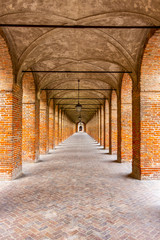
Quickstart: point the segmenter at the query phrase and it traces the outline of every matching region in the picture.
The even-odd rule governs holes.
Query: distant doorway
[[[84,132],[84,125],[81,121],[79,124],[78,122],[78,132]]]

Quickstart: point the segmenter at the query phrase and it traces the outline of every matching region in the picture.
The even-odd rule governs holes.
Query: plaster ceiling
[[[141,50],[144,46],[150,29],[66,29],[52,28],[33,28],[25,27],[21,28],[11,27],[10,28],[4,27],[3,30],[9,43],[10,50],[14,59],[14,63],[17,76],[17,81],[20,82],[23,76],[22,71],[30,69],[35,70],[81,71],[132,71],[131,78],[136,81],[138,65],[140,58]],[[110,1],[104,0],[65,0],[61,1],[57,0],[0,0],[0,23],[59,25],[80,25],[121,26],[160,25],[160,4],[159,0],[114,0]],[[47,88],[77,89],[77,80],[80,79],[80,88],[93,89],[115,88],[118,91],[119,84],[122,78],[122,74],[105,73],[101,74],[85,73],[36,73],[36,84],[38,89]],[[48,98],[77,98],[77,91],[61,91],[53,90],[48,92]],[[110,91],[80,91],[80,97],[89,98],[110,98]],[[57,99],[56,102],[67,108],[75,106],[70,104],[76,104],[77,100],[71,99],[69,100]],[[94,109],[90,110],[87,109],[82,111],[83,121],[86,122],[94,115]],[[79,119],[75,110],[66,110],[69,117],[75,122]],[[81,101],[82,104],[101,104],[104,100],[98,100],[90,99]],[[87,105],[90,107],[97,109],[97,105]]]

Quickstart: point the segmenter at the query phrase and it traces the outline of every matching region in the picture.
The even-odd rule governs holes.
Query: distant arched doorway
[[[84,132],[84,123],[80,122],[79,124],[78,122],[78,132]]]

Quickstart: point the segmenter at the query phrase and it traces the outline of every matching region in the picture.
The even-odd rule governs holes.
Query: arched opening
[[[160,30],[158,30],[149,40],[146,46],[143,57],[141,66],[140,79],[139,83],[133,87],[133,165],[132,172],[133,176],[139,179],[160,179],[160,153],[159,149],[160,143],[160,43]]]
[[[22,170],[22,90],[20,86],[14,83],[13,67],[11,59],[7,45],[3,37],[0,34],[0,180],[9,180],[13,179],[17,177],[21,174]]]
[[[117,95],[115,91],[112,91],[111,100],[111,154],[117,154]]]
[[[120,161],[122,162],[131,161],[132,159],[132,80],[129,74],[124,74],[123,79],[122,77],[121,94],[121,157]]]
[[[84,132],[84,123],[83,122],[79,122],[78,125],[78,132]]]

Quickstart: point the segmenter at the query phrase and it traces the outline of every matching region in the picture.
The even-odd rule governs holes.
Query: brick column
[[[60,108],[59,109],[59,143],[63,142],[62,141],[62,112]]]
[[[109,133],[110,135],[109,130],[109,105],[108,100],[105,100],[105,116],[104,114],[105,118],[105,143],[104,148],[108,150],[109,150]]]
[[[98,109],[98,121],[99,131],[98,129],[99,134],[98,139],[98,143],[102,142],[101,141],[101,111],[102,110]]]
[[[41,95],[40,104],[40,154],[44,154],[48,153],[49,149],[49,108],[47,102],[47,97],[45,91],[42,91]]]
[[[54,108],[53,99],[50,100],[49,109],[49,149],[53,149],[54,147]]]
[[[128,74],[124,74],[122,81],[121,92],[121,157],[120,162],[122,162],[131,161],[132,159],[132,81],[129,75]]]
[[[59,109],[58,105],[55,105],[55,145],[56,147],[59,143]]]
[[[103,145],[105,150],[105,148],[106,142],[105,144],[106,136],[106,100],[104,100],[103,111]]]
[[[112,140],[111,147],[111,153],[113,154],[117,154],[117,96],[115,91],[112,91],[111,102],[111,142]]]
[[[22,160],[28,162],[37,162],[39,157],[39,133],[38,135],[39,129],[39,117],[36,115],[39,115],[39,102],[36,97],[36,93],[34,79],[32,74],[30,73],[25,73],[25,74],[22,81],[23,87],[23,103],[22,124]]]
[[[0,180],[10,180],[14,179],[19,176],[22,172],[22,90],[20,86],[14,83],[15,76],[13,76],[13,71],[11,59],[6,42],[0,34]]]
[[[65,139],[64,138],[64,110],[62,110],[62,143]]]
[[[66,141],[67,135],[67,128],[66,123],[67,125],[66,118],[66,113],[64,111],[64,138]]]
[[[12,90],[8,90],[6,89],[0,90],[0,180],[10,180],[14,179],[20,175],[21,175],[22,171],[22,90],[18,85],[14,85]],[[1,56],[0,58],[0,65],[1,63]],[[0,83],[0,88],[2,87]],[[6,75],[7,77],[7,72]]]
[[[55,147],[55,104],[53,100],[53,147]]]
[[[160,30],[158,30],[149,40],[145,50],[142,62],[141,69],[141,74],[139,84],[133,83],[133,94],[132,98],[133,102],[133,164],[132,174],[135,178],[142,179],[160,179],[160,148],[159,150],[160,142],[160,44]]]
[[[98,113],[98,109],[96,112],[96,141],[99,142],[99,122]]]
[[[118,90],[117,89],[118,94],[117,99],[117,161],[120,162],[121,162],[121,92]]]
[[[100,142],[101,146],[104,146],[104,107],[105,106],[101,105],[100,112],[100,122],[101,120],[100,124],[101,134]]]

